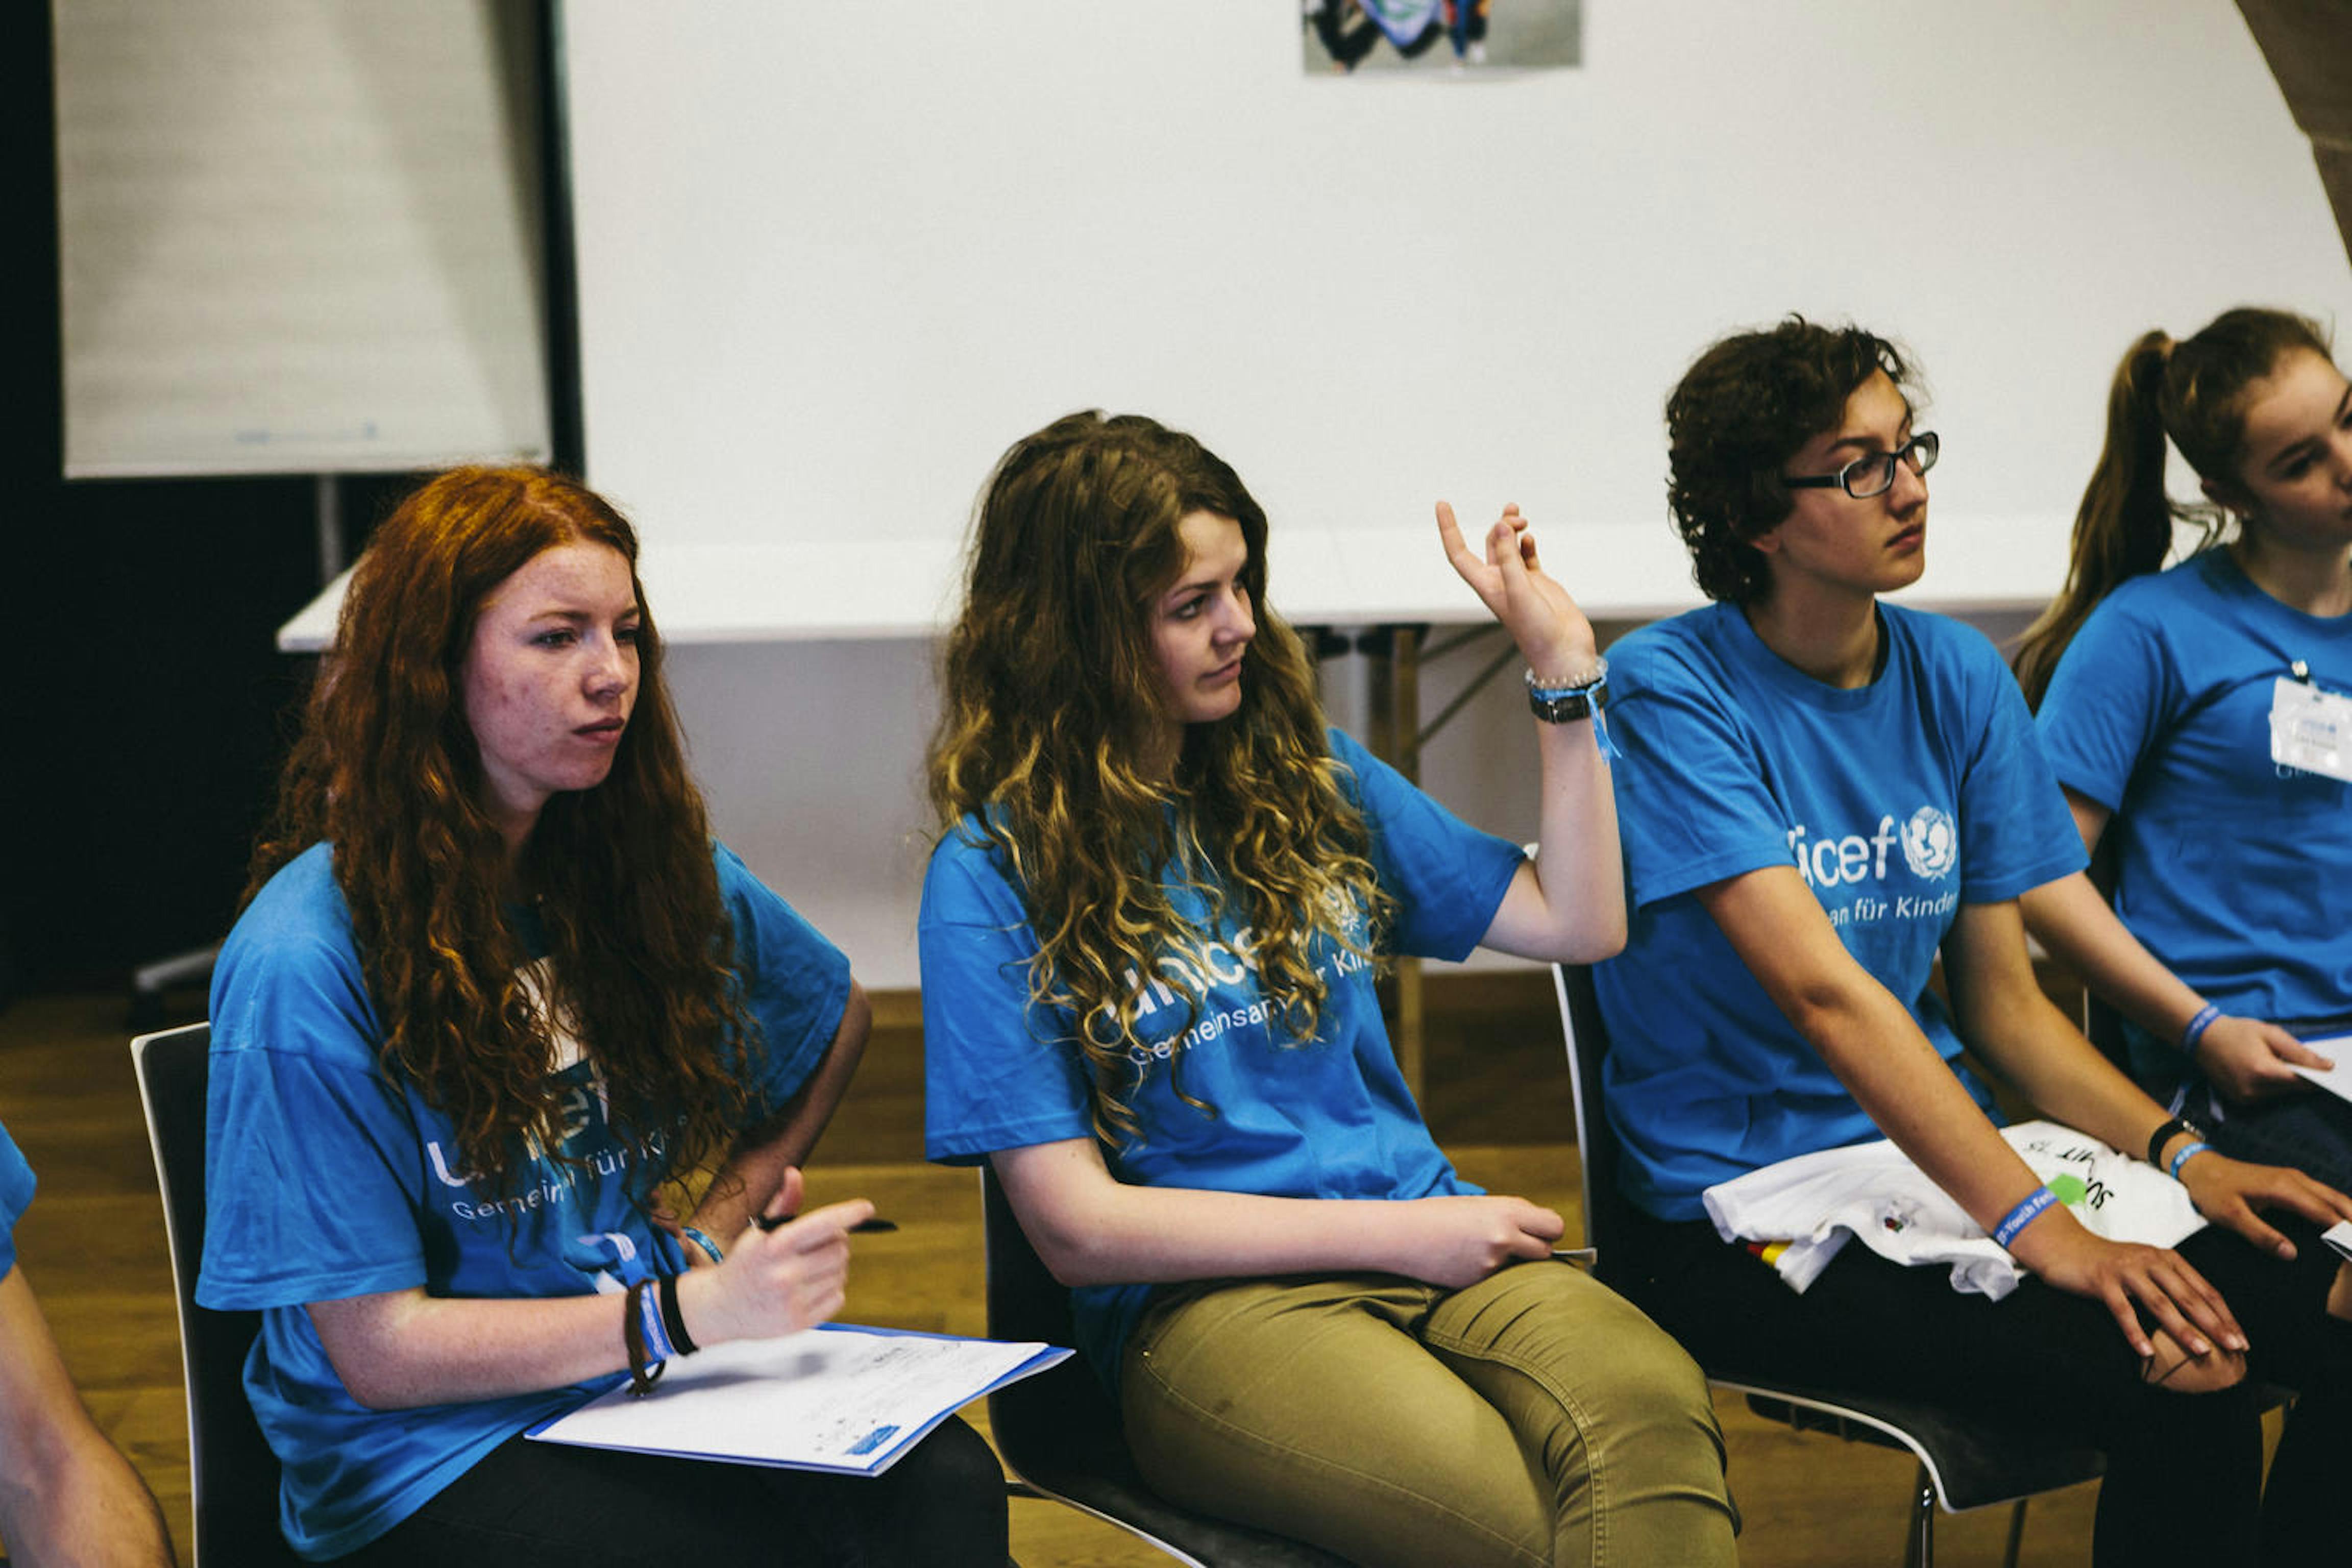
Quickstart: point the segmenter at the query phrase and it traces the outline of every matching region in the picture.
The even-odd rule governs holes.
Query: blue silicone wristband
[[[636,1298],[643,1331],[643,1340],[649,1363],[665,1363],[677,1353],[663,1321],[656,1291],[649,1289],[638,1293]]]
[[[679,1227],[682,1237],[692,1241],[704,1250],[714,1264],[723,1261],[723,1252],[714,1238],[701,1229],[690,1225],[684,1225]]]
[[[2181,1037],[2181,1047],[2185,1055],[2193,1056],[2203,1034],[2221,1015],[2217,1005],[2209,1003],[2200,1009],[2184,1027]]]
[[[2038,1188],[2009,1212],[1994,1229],[1993,1240],[2006,1249],[2023,1229],[2057,1202],[2055,1194],[2046,1184]]]
[[[2169,1163],[2168,1173],[2175,1181],[2180,1180],[2180,1173],[2186,1162],[2194,1154],[2210,1151],[2211,1146],[2207,1142],[2193,1141],[2185,1145],[2174,1154]]]

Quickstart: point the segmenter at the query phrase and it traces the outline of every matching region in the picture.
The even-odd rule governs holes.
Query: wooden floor
[[[23,1269],[41,1300],[96,1420],[131,1458],[163,1502],[185,1561],[191,1520],[184,1411],[168,1258],[117,996],[24,998],[0,1015],[0,1115],[40,1175],[39,1197],[16,1231]],[[921,1163],[919,1027],[908,997],[881,996],[868,1061],[810,1172],[812,1202],[863,1194],[902,1228],[859,1242],[846,1320],[968,1333],[982,1332],[982,1258],[976,1177]],[[1426,1101],[1432,1124],[1467,1177],[1574,1215],[1577,1176],[1558,1025],[1541,976],[1461,977],[1431,984]],[[1911,1469],[1903,1457],[1767,1426],[1727,1398],[1719,1402],[1732,1455],[1732,1480],[1747,1519],[1741,1560],[1756,1568],[1858,1568],[1898,1563]],[[1109,1527],[1049,1503],[1017,1501],[1013,1508],[1015,1554],[1027,1568],[1143,1568],[1169,1561]],[[2087,1563],[2092,1492],[2085,1487],[2032,1505],[2022,1561],[2039,1566]],[[2006,1510],[1940,1520],[1937,1561],[1949,1568],[2000,1563]],[[966,1413],[985,1429],[984,1407]]]

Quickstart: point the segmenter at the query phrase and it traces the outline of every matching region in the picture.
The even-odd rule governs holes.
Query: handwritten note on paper
[[[953,1410],[997,1386],[1054,1365],[1071,1352],[1040,1343],[961,1339],[830,1325],[772,1341],[732,1342],[673,1361],[651,1396],[633,1400],[620,1388],[530,1433],[535,1439],[703,1458],[878,1474]]]

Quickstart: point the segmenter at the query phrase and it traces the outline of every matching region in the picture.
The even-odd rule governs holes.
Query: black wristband
[[[699,1348],[688,1334],[684,1324],[678,1294],[678,1277],[666,1274],[660,1277],[658,1286],[658,1300],[663,1324],[677,1354],[682,1356],[695,1354]]]
[[[2164,1169],[2163,1146],[2175,1136],[2185,1133],[2195,1139],[2202,1140],[2204,1135],[2195,1127],[2182,1119],[2175,1117],[2167,1121],[2151,1134],[2147,1146],[2147,1163],[2160,1169]]]

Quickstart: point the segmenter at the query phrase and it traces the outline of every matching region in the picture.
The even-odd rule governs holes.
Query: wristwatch
[[[1587,719],[1605,708],[1607,697],[1607,660],[1599,658],[1592,672],[1578,684],[1566,687],[1543,681],[1531,668],[1526,676],[1530,710],[1539,721],[1551,723],[1567,723]]]
[[[2202,1142],[2207,1142],[2205,1133],[2184,1119],[2174,1117],[2167,1121],[2151,1134],[2147,1150],[2147,1163],[2160,1169],[2164,1168],[2162,1154],[2164,1146],[2178,1135],[2185,1133],[2193,1141]]]

